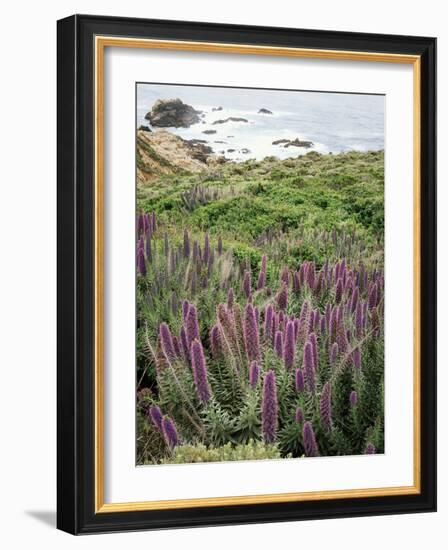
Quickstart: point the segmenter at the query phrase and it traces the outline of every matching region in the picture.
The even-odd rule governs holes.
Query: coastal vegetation
[[[194,143],[187,142],[163,130],[153,133],[139,130],[137,142],[137,229],[136,252],[137,278],[137,464],[292,458],[384,452],[384,329],[384,152],[353,152],[323,155],[313,151],[284,161],[271,156],[259,161],[226,162]]]

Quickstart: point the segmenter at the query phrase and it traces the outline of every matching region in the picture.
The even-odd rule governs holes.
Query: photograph
[[[136,229],[135,234],[136,312],[135,326],[136,388],[136,466],[234,461],[275,460],[360,455],[360,460],[369,460],[366,455],[385,454],[384,397],[385,393],[384,328],[384,251],[385,95],[328,90],[295,90],[244,88],[137,82],[135,86]]]

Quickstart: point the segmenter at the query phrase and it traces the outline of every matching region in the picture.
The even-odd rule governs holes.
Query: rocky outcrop
[[[139,126],[138,130],[143,131],[149,132],[153,131],[149,128],[149,126],[144,125],[140,125],[140,128]]]
[[[212,123],[213,125],[222,124],[229,122],[243,122],[247,123],[250,122],[246,119],[241,117],[229,117],[225,119],[220,119],[216,120]]]
[[[209,135],[216,134],[217,132],[216,130],[208,129],[210,130],[205,130],[201,132],[204,134]]]
[[[197,111],[191,106],[184,103],[178,98],[164,100],[160,99],[155,102],[151,110],[147,113],[145,117],[153,127],[173,127],[178,128],[180,127],[187,128],[194,124],[200,122],[201,111]]]
[[[261,108],[258,110],[258,114],[267,114],[271,115],[273,114],[272,111],[269,110],[265,108]]]
[[[136,152],[137,172],[137,185],[143,185],[163,175],[186,173],[199,173],[205,171],[215,156],[211,148],[198,140],[187,141],[165,130],[157,130],[151,133],[140,129],[137,133],[137,148]]]
[[[221,106],[217,106],[219,107],[214,107],[212,108],[212,112],[222,111],[223,109],[223,107]]]
[[[292,146],[295,147],[299,147],[308,149],[314,146],[314,142],[305,140],[299,140],[301,139],[297,138],[293,140],[286,139],[282,139],[276,140],[271,143],[274,145],[283,145],[283,147],[287,148]]]

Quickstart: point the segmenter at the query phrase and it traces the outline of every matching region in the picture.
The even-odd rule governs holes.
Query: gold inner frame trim
[[[421,56],[372,52],[314,49],[188,41],[125,38],[110,36],[96,36],[94,45],[95,65],[95,265],[95,315],[94,376],[95,415],[94,436],[95,459],[94,478],[95,492],[94,503],[95,513],[123,512],[253,504],[308,501],[420,494],[421,490],[421,394],[420,371],[421,367],[420,346],[420,282],[421,260],[420,228],[421,212],[421,178],[420,174],[421,138],[420,124],[421,110],[420,88],[421,84]],[[104,53],[106,47],[136,48],[215,53],[295,57],[334,60],[404,63],[413,65],[413,247],[414,254],[413,275],[413,331],[414,339],[413,362],[413,463],[413,485],[407,486],[253,495],[150,501],[111,503],[104,503]]]

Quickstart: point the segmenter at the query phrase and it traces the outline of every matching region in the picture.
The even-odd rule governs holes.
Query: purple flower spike
[[[183,243],[183,248],[184,256],[187,258],[191,257],[190,256],[190,240],[189,235],[187,229],[184,230]]]
[[[361,367],[361,351],[360,347],[356,347],[353,351],[352,354],[352,358],[354,366],[359,370]]]
[[[139,249],[143,250],[145,249],[144,240],[143,236],[142,235],[139,239],[137,247],[138,251]]]
[[[319,452],[313,428],[311,422],[306,421],[303,426],[302,433],[304,449],[305,449],[305,455],[308,457],[315,457],[319,456]]]
[[[251,303],[248,303],[245,308],[244,321],[244,337],[247,356],[250,361],[259,361],[260,357],[259,330],[255,310]]]
[[[223,251],[223,243],[221,235],[218,236],[217,250],[219,255],[221,255]]]
[[[211,391],[208,382],[207,375],[207,371],[203,349],[201,342],[195,338],[191,345],[191,357],[193,374],[196,390],[199,400],[203,403],[207,403],[211,398]]]
[[[188,301],[189,300],[183,300],[182,303],[182,316],[183,322],[186,322],[190,305]]]
[[[264,336],[268,341],[271,337],[272,323],[273,315],[274,311],[272,305],[269,304],[266,308],[265,311],[264,332]]]
[[[275,442],[278,422],[278,407],[277,398],[276,377],[273,370],[269,370],[265,376],[263,385],[262,406],[262,432],[265,443],[271,443]]]
[[[255,361],[251,363],[249,371],[249,383],[252,389],[255,389],[258,383],[259,378],[260,374],[260,367]]]
[[[358,396],[356,391],[352,391],[350,394],[349,398],[350,404],[352,407],[356,406],[356,405],[358,401]]]
[[[295,362],[296,342],[295,338],[294,323],[293,321],[288,321],[286,325],[285,338],[283,356],[284,361],[284,365],[287,370],[291,370]]]
[[[140,235],[143,233],[144,233],[144,216],[145,215],[141,214],[138,216],[137,225],[137,234]]]
[[[295,413],[295,421],[300,424],[303,422],[303,412],[301,407],[297,407]]]
[[[260,290],[264,288],[266,283],[266,277],[267,259],[266,255],[263,255],[262,258],[261,262],[261,266],[257,284],[257,290]]]
[[[355,322],[356,334],[357,338],[361,338],[363,334],[364,322],[363,306],[361,301],[358,301],[355,312]]]
[[[358,303],[359,297],[359,288],[357,287],[356,286],[353,290],[351,298],[350,306],[350,310],[353,314],[355,311]]]
[[[246,270],[244,273],[243,285],[243,289],[247,299],[248,298],[249,298],[252,292],[252,289],[251,276],[250,272]]]
[[[377,305],[377,301],[378,291],[376,283],[371,286],[371,287],[369,291],[368,298],[368,306],[369,310],[372,310]]]
[[[179,442],[177,431],[174,422],[168,417],[164,417],[162,421],[162,428],[165,441],[167,445],[171,448],[173,448],[177,446]]]
[[[330,362],[331,366],[333,366],[335,362],[338,355],[339,349],[339,347],[337,343],[336,342],[332,344],[330,351]]]
[[[284,310],[286,310],[288,303],[288,286],[284,283],[283,283],[281,288],[277,294],[276,299],[277,304],[279,309],[283,311]]]
[[[310,392],[314,393],[315,389],[315,376],[314,357],[313,352],[312,345],[309,341],[305,343],[303,354],[303,367],[307,388]]]
[[[317,370],[319,366],[319,358],[317,340],[316,334],[314,332],[309,335],[309,340],[312,346],[313,352],[313,357],[315,370]]]
[[[275,334],[275,339],[274,348],[277,355],[277,356],[281,358],[283,354],[283,334],[281,331],[277,330]]]
[[[230,287],[228,291],[227,300],[227,307],[230,311],[233,307],[234,301],[234,292],[232,287]]]
[[[304,374],[302,369],[298,368],[297,368],[295,372],[295,383],[296,391],[299,393],[304,391],[305,384],[304,379]]]
[[[208,263],[210,256],[211,250],[210,245],[210,241],[208,233],[205,234],[204,243],[204,252],[203,257],[204,263]]]
[[[339,278],[337,281],[335,295],[335,302],[336,304],[340,304],[342,299],[343,289],[344,287],[342,278]]]
[[[374,445],[372,443],[368,442],[365,448],[364,453],[364,454],[369,455],[376,454],[376,449]]]
[[[170,362],[176,359],[176,355],[173,342],[171,331],[166,323],[161,323],[159,330],[159,334],[162,348],[167,358]]]
[[[190,355],[190,351],[187,338],[186,331],[184,326],[182,326],[180,330],[179,337],[180,345],[183,352],[186,358],[189,359]]]
[[[219,329],[217,325],[215,325],[211,328],[210,335],[210,348],[213,359],[217,359],[221,353],[221,348],[219,336]]]
[[[331,386],[329,382],[326,382],[323,388],[320,400],[320,415],[322,423],[326,430],[330,430],[332,425],[332,417],[331,394]]]
[[[155,405],[151,405],[149,409],[149,415],[152,422],[155,427],[161,432],[162,432],[162,424],[163,416],[159,407],[159,406]]]
[[[199,327],[196,307],[190,303],[186,320],[186,331],[187,339],[189,348],[194,339],[200,340],[199,331]]]
[[[137,254],[137,261],[138,271],[142,277],[145,277],[147,273],[146,266],[145,258],[143,249],[139,248]]]

